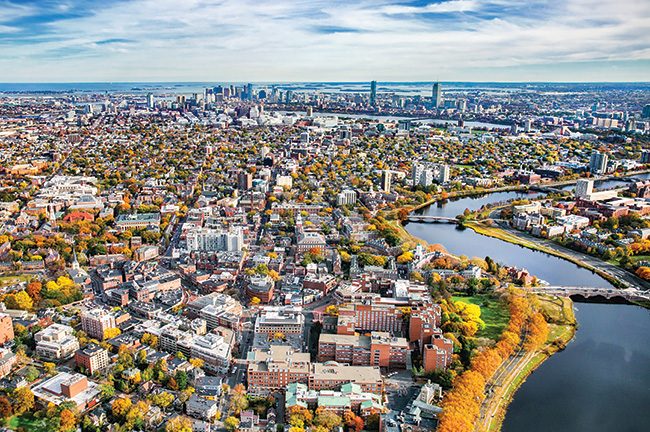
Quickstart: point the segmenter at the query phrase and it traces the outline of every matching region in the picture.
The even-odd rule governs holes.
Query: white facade
[[[54,324],[49,327],[41,331],[35,335],[36,347],[36,352],[42,359],[53,360],[61,360],[72,356],[80,347],[77,338],[73,335],[73,331],[72,327],[58,324]]]
[[[228,231],[209,229],[204,229],[193,231],[187,234],[187,246],[189,251],[240,251],[244,245],[242,228],[238,227],[233,227]]]
[[[575,192],[575,198],[584,198],[589,199],[593,192],[594,180],[581,179],[577,181]]]
[[[344,190],[338,194],[337,197],[337,205],[342,206],[342,205],[355,204],[357,201],[357,193],[353,190]]]

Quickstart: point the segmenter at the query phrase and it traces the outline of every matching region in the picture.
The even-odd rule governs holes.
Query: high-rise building
[[[524,132],[527,133],[531,132],[532,120],[530,119],[526,119],[524,122]]]
[[[575,195],[576,198],[587,198],[592,194],[594,181],[586,179],[579,179],[576,184]]]
[[[81,318],[82,329],[89,337],[99,340],[104,340],[106,330],[116,327],[115,317],[110,313],[102,309],[94,309],[82,313]]]
[[[642,111],[642,117],[645,118],[650,118],[650,104],[646,104],[648,105],[645,105]]]
[[[608,155],[604,153],[594,152],[591,156],[589,168],[591,173],[596,174],[604,174],[607,170],[608,159]]]
[[[148,93],[147,96],[147,104],[148,108],[154,108],[154,98],[152,93]]]
[[[386,170],[383,170],[381,176],[381,185],[382,191],[386,193],[390,193],[391,179],[392,175],[390,171]]]
[[[373,80],[370,84],[371,89],[370,92],[370,103],[373,107],[376,103],[376,94],[377,82]]]
[[[450,179],[450,175],[451,171],[449,165],[444,164],[446,165],[441,165],[439,169],[440,169],[439,178],[439,183],[442,184],[448,182]]]
[[[650,150],[643,150],[641,153],[640,163],[646,164],[650,163]]]
[[[252,175],[253,174],[246,172],[241,171],[238,175],[237,182],[239,191],[240,190],[248,190],[252,188]]]
[[[441,87],[439,83],[434,83],[432,89],[432,103],[433,107],[437,108],[441,106]]]

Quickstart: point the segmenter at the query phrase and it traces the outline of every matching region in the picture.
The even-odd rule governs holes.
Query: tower
[[[434,85],[433,83],[432,94],[432,103],[433,107],[437,108],[440,107],[441,103],[441,87],[439,83],[435,83]]]
[[[377,82],[373,80],[370,84],[370,105],[375,106],[376,104],[376,94]]]
[[[605,174],[607,170],[608,158],[608,154],[601,153],[597,151],[591,154],[589,169],[591,173],[596,174]]]
[[[71,268],[74,270],[79,270],[80,266],[80,265],[77,258],[76,251],[73,247],[73,259],[71,264]]]
[[[48,221],[50,225],[50,226],[54,227],[56,224],[56,215],[54,209],[54,207],[51,203],[48,207]]]
[[[383,170],[381,176],[381,187],[383,192],[386,193],[390,193],[391,177],[391,172],[387,170]]]

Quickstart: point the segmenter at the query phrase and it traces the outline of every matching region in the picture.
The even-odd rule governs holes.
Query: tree
[[[170,393],[164,392],[160,393],[149,397],[149,400],[155,405],[159,407],[164,410],[173,403],[174,397]]]
[[[36,281],[32,281],[27,285],[26,290],[27,294],[31,297],[34,302],[38,302],[41,298],[41,293],[42,285],[40,282]]]
[[[146,333],[142,336],[141,341],[142,343],[148,345],[153,348],[157,348],[158,343],[158,339],[157,336],[147,333]]]
[[[6,396],[1,396],[0,399],[0,416],[2,416],[2,418],[6,419],[10,418],[13,414],[13,410],[10,402],[7,398]]]
[[[117,328],[109,328],[104,331],[104,339],[106,340],[111,339],[121,334],[121,330]]]
[[[189,361],[195,369],[196,368],[202,368],[204,365],[204,360],[195,358],[191,358]]]
[[[127,398],[121,398],[114,401],[111,407],[113,415],[116,417],[123,419],[127,416],[126,415],[132,406],[131,400]]]
[[[192,432],[192,425],[190,420],[186,417],[177,416],[173,418],[168,421],[165,428],[166,432]]]
[[[55,373],[55,369],[56,365],[53,363],[49,362],[45,362],[44,361],[43,366],[47,374],[52,375]]]
[[[378,413],[373,413],[369,415],[368,415],[366,419],[366,429],[369,430],[379,430],[380,416]]]
[[[114,395],[115,391],[114,387],[110,384],[106,383],[100,385],[100,396],[103,401],[107,401],[111,399]]]
[[[239,426],[240,421],[237,417],[230,416],[224,421],[224,425],[228,430],[233,431]]]
[[[234,395],[244,395],[246,392],[246,388],[241,384],[237,384],[232,390]]]
[[[29,366],[27,369],[25,376],[25,379],[30,383],[34,381],[38,378],[40,374],[38,370],[33,366]]]
[[[22,387],[13,391],[12,395],[14,412],[17,414],[21,414],[33,408],[34,404],[34,395],[29,387]]]
[[[76,423],[76,419],[74,414],[68,409],[64,409],[60,415],[60,431],[65,432],[70,430],[74,427]]]
[[[320,407],[316,409],[314,417],[314,425],[318,426],[322,426],[328,429],[328,430],[332,430],[342,424],[342,421],[340,417],[334,413],[323,408],[324,407]]]
[[[178,389],[180,390],[184,390],[186,389],[188,385],[189,379],[186,372],[181,370],[179,370],[175,375],[175,379],[178,385]]]
[[[236,394],[231,397],[230,404],[230,408],[233,412],[237,414],[247,409],[249,405],[248,399],[243,395],[236,395]]]
[[[304,425],[308,425],[312,424],[313,420],[313,416],[311,412],[305,408],[297,405],[296,405],[289,408],[289,412],[290,424],[295,426],[304,427]]]
[[[253,297],[250,302],[251,307],[252,306],[256,306],[260,304],[261,302],[261,300],[257,297]]]

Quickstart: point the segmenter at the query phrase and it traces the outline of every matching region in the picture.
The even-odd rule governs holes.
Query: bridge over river
[[[555,286],[542,286],[532,288],[532,292],[544,293],[554,295],[563,296],[580,295],[586,298],[598,296],[601,296],[608,299],[615,297],[621,297],[631,301],[646,301],[650,300],[650,292],[631,288],[624,289],[589,287]]]
[[[460,222],[455,218],[445,217],[439,216],[417,215],[409,215],[407,220],[410,222],[429,223],[440,223],[457,224]]]

